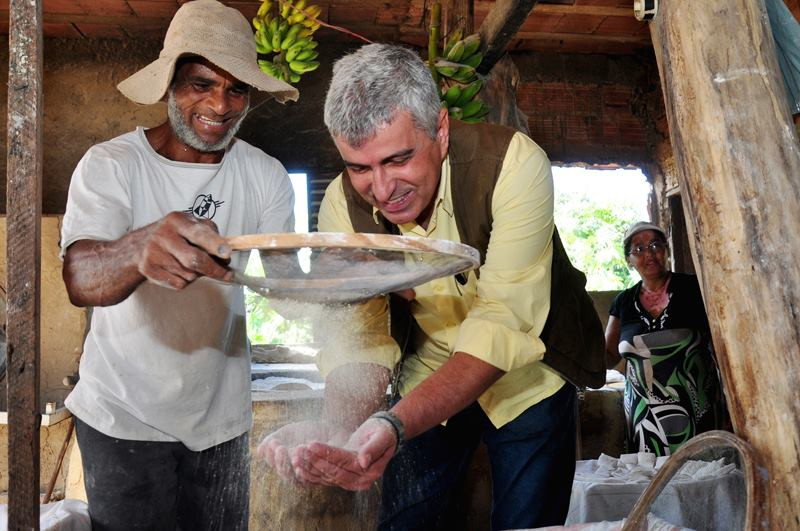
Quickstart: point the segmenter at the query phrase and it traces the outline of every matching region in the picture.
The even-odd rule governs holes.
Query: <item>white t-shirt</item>
[[[179,292],[145,281],[125,300],[113,306],[95,308],[80,364],[80,380],[65,402],[68,408],[90,426],[112,437],[131,440],[180,441],[195,452],[229,440],[250,429],[252,422],[250,391],[250,358],[242,288],[200,278]],[[69,245],[81,239],[113,240],[155,221],[172,211],[190,211],[214,221],[222,236],[289,231],[293,228],[293,194],[290,179],[280,162],[247,143],[236,138],[219,164],[182,163],[167,159],[152,150],[141,128],[90,148],[73,172],[61,235],[62,256]],[[232,265],[243,270],[247,259],[246,253],[234,253]]]

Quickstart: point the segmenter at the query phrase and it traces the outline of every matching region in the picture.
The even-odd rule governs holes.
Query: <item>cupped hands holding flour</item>
[[[389,421],[369,416],[384,407],[390,374],[387,368],[371,363],[351,363],[340,367],[331,372],[326,379],[326,401],[320,419],[294,422],[280,428],[266,437],[259,446],[257,452],[283,479],[297,481],[301,483],[341,487],[350,490],[365,490],[381,477],[389,461],[396,454],[399,436]],[[339,326],[343,330],[353,330],[346,326]]]
[[[284,479],[305,483],[339,487],[350,490],[366,490],[382,475],[390,459],[395,455],[397,448],[397,439],[392,426],[379,419],[369,419],[347,438],[347,430],[324,421],[302,421],[286,425],[266,437],[259,446],[257,452]]]
[[[368,419],[352,434],[344,447],[339,447],[315,441],[303,446],[293,455],[292,464],[297,476],[310,483],[341,487],[348,490],[366,490],[381,477],[390,459],[395,455],[397,448],[397,439],[391,426],[378,419]]]

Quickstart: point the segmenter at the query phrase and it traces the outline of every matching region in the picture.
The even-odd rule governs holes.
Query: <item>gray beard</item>
[[[174,92],[169,89],[167,106],[169,122],[174,133],[182,143],[191,147],[200,152],[209,153],[221,151],[227,148],[237,132],[249,109],[249,99],[239,118],[231,127],[222,139],[215,143],[208,143],[198,136],[194,130],[186,121],[174,98]]]

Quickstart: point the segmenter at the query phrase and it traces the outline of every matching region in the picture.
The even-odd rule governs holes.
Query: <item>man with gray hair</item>
[[[344,161],[345,171],[328,187],[319,213],[319,231],[394,233],[476,244],[483,262],[478,272],[434,280],[400,294],[408,304],[405,315],[411,322],[412,334],[396,340],[387,335],[389,306],[386,296],[365,303],[360,331],[371,345],[362,352],[321,351],[319,365],[327,380],[323,422],[290,424],[266,437],[258,451],[284,478],[357,490],[369,488],[376,479],[382,479],[379,529],[434,529],[459,526],[452,518],[455,491],[480,440],[485,441],[492,469],[492,529],[531,528],[564,523],[567,512],[575,463],[576,394],[574,386],[541,361],[546,348],[540,337],[550,308],[551,264],[554,255],[553,188],[550,164],[544,152],[527,136],[501,126],[450,121],[428,69],[415,52],[395,45],[373,43],[337,61],[325,104],[325,122]],[[401,365],[389,411],[378,410],[394,367]],[[392,312],[392,323],[403,322],[403,314]]]
[[[250,362],[242,287],[231,284],[230,264],[243,269],[248,256],[233,256],[224,236],[261,232],[286,232],[293,227],[293,192],[286,170],[278,161],[234,136],[247,113],[251,87],[269,93],[281,102],[299,97],[295,88],[260,72],[251,27],[241,12],[213,0],[185,2],[171,21],[159,58],[120,83],[118,89],[137,104],[152,104],[166,99],[167,120],[151,129],[140,128],[90,148],[74,170],[62,230],[63,277],[73,305],[95,308],[80,364],[80,380],[65,402],[75,419],[91,519],[94,529],[247,529],[248,520],[249,476],[248,432],[252,423],[250,391]]]

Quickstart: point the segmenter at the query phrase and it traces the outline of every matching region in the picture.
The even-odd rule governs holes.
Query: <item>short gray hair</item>
[[[398,111],[406,111],[410,113],[416,127],[435,139],[438,131],[438,115],[440,108],[439,91],[428,68],[416,52],[402,46],[389,44],[369,44],[337,60],[333,67],[333,75],[326,97],[324,109],[324,121],[332,137],[340,137],[351,146],[358,147],[375,135],[380,127],[391,122]]]

